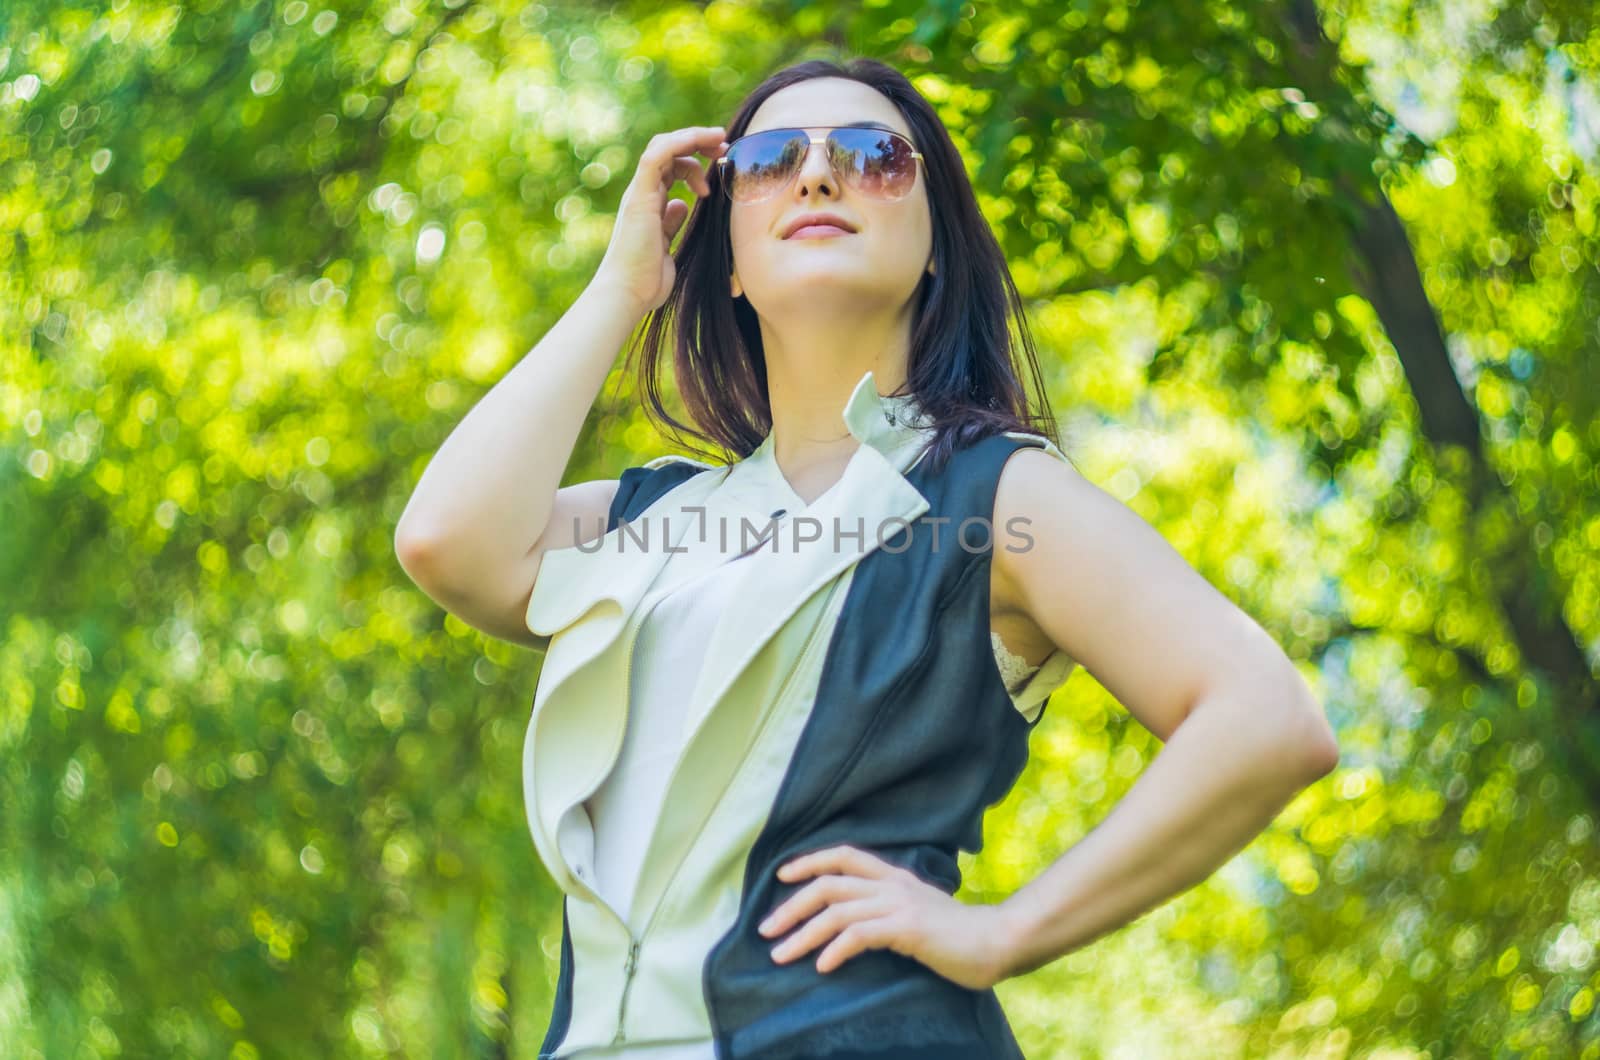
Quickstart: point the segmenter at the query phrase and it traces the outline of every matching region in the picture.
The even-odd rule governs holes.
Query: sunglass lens
[[[914,184],[917,166],[910,144],[903,138],[883,131],[867,128],[845,128],[835,130],[830,134],[829,141],[835,166],[842,178],[864,195],[886,199],[897,199],[906,195]]]
[[[795,130],[771,130],[738,139],[727,152],[729,174],[726,186],[730,197],[739,202],[750,202],[767,198],[781,188],[797,170],[809,145],[806,135]]]

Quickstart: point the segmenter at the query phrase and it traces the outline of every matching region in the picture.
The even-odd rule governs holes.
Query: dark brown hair
[[[1023,304],[999,245],[981,212],[959,153],[934,109],[899,70],[870,58],[852,58],[842,65],[828,60],[803,61],[772,74],[743,99],[725,133],[728,143],[744,134],[755,111],[775,91],[820,76],[851,79],[876,89],[899,108],[923,157],[931,212],[935,275],[924,274],[916,292],[905,388],[932,418],[935,433],[926,457],[937,472],[953,451],[1005,430],[1030,431],[1061,445],[1048,404]],[[731,297],[730,201],[720,185],[719,166],[709,167],[711,193],[694,204],[673,255],[676,268],[674,287],[662,305],[648,314],[636,349],[649,414],[690,436],[715,443],[740,460],[755,449],[772,427],[766,364],[757,315],[746,299]],[[662,404],[659,365],[670,334],[678,391],[697,427],[678,422]],[[1030,373],[1039,413],[1034,413],[1017,375],[1019,358]],[[1008,315],[1017,327],[1018,344],[1008,334]],[[675,430],[676,443],[691,448]]]

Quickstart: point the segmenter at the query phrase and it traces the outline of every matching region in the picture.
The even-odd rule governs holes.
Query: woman
[[[1099,937],[1202,878],[1233,854],[1338,757],[1320,708],[1281,650],[1130,511],[1084,479],[1029,413],[1006,327],[1011,315],[1036,386],[1039,378],[1017,294],[946,130],[911,83],[885,64],[806,62],[775,74],[746,98],[730,126],[657,134],[642,153],[595,280],[537,347],[469,413],[427,469],[402,519],[396,546],[408,573],[440,603],[484,631],[546,651],[525,744],[525,794],[535,847],[565,896],[555,1008],[540,1056],[652,1060],[1021,1057],[992,987]],[[957,851],[980,849],[982,814],[1015,783],[1046,698],[1079,661],[1169,746],[1106,824],[1000,906],[958,902]],[[682,430],[659,400],[658,363],[671,334],[678,387],[698,430],[737,458],[728,465],[663,454],[612,479],[556,488],[585,418],[619,348],[644,318],[642,372],[653,413]],[[692,211],[666,194],[679,178],[701,197]]]

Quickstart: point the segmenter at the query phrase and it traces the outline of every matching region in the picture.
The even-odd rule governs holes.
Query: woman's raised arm
[[[608,249],[593,280],[551,330],[462,419],[425,469],[396,527],[395,548],[402,567],[429,596],[476,627],[497,636],[536,645],[535,638],[521,636],[521,607],[526,607],[543,548],[578,544],[602,533],[616,480],[596,480],[557,490],[586,417],[618,353],[646,313],[664,301],[675,280],[669,242],[687,216],[687,204],[667,197],[672,185],[681,178],[701,195],[710,193],[704,166],[692,155],[716,156],[722,148],[722,128],[691,127],[653,136],[622,199]],[[574,518],[582,524],[582,535],[574,537]]]

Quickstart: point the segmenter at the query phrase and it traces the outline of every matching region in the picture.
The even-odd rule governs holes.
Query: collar
[[[862,444],[878,451],[898,473],[904,474],[920,455],[924,444],[934,434],[932,417],[919,405],[913,394],[883,395],[878,392],[873,372],[869,368],[856,383],[841,412],[841,419],[849,433]],[[770,429],[760,445],[739,463],[753,480],[769,486],[795,511],[807,508],[806,502],[791,487],[775,461],[774,433]]]

